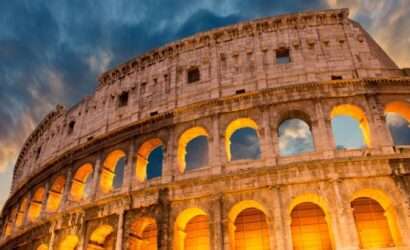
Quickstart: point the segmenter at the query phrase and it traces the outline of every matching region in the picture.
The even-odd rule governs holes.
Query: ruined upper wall
[[[23,147],[17,161],[13,180],[12,191],[24,182],[48,163],[59,157],[65,152],[111,132],[185,106],[197,102],[225,97],[245,92],[255,92],[263,89],[332,79],[332,77],[346,79],[377,77],[400,77],[403,73],[368,34],[356,23],[348,19],[348,9],[340,9],[292,14],[266,18],[237,24],[201,33],[170,44],[133,59],[101,75],[96,92],[67,111],[60,108],[50,114],[31,135]],[[276,59],[277,53],[282,50],[289,50],[290,62],[285,64],[278,64]],[[188,70],[199,68],[200,80],[188,84]]]

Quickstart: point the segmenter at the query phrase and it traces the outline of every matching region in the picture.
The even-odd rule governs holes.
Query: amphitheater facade
[[[283,15],[245,22],[197,34],[141,55],[101,75],[95,92],[70,109],[59,106],[45,117],[23,145],[15,166],[11,193],[2,211],[0,249],[70,250],[101,249],[187,250],[290,249],[410,249],[410,146],[396,145],[386,123],[385,113],[392,112],[410,120],[410,77],[392,61],[359,24],[349,19],[347,8]],[[279,148],[280,135],[278,131],[281,124],[290,119],[300,119],[309,125],[315,150],[283,156]],[[349,149],[337,148],[332,130],[332,119],[340,115],[352,117],[359,123],[365,144],[363,148]],[[230,139],[236,131],[245,127],[255,131],[260,149],[258,159],[239,159],[232,157],[236,149]],[[207,162],[200,168],[187,167],[188,145],[199,136],[207,141]],[[150,156],[159,146],[163,155],[162,168],[158,176],[149,176]]]

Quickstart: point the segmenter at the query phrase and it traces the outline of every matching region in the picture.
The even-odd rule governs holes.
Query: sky
[[[0,197],[0,206],[8,196],[12,170],[19,151],[25,139],[32,131],[41,119],[59,103],[68,107],[76,103],[95,89],[97,76],[106,70],[137,55],[171,41],[202,31],[246,20],[284,13],[308,10],[346,7],[350,8],[350,17],[360,22],[400,67],[410,67],[410,0],[313,0],[309,1],[303,0],[194,0],[190,1],[182,0],[152,0],[148,1],[138,0],[123,1],[119,0],[93,1],[80,0],[60,1],[20,0],[11,1],[0,0]]]

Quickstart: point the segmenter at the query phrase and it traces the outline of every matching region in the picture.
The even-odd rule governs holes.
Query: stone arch
[[[334,249],[335,244],[334,241],[334,236],[332,232],[332,221],[328,204],[326,200],[317,194],[311,193],[306,193],[296,196],[291,202],[289,206],[290,223],[293,247],[296,250],[304,248],[304,244],[309,244],[314,246],[319,249]],[[315,225],[311,225],[311,221],[315,221]]]
[[[237,203],[228,211],[228,231],[231,250],[248,249],[262,249],[260,250],[270,249],[270,239],[267,217],[268,214],[266,208],[258,202],[254,200],[245,200]],[[237,244],[238,239],[242,244]]]
[[[395,145],[408,145],[410,141],[406,140],[403,141],[403,133],[408,131],[409,127],[410,119],[410,103],[403,101],[393,101],[386,104],[384,111],[387,125]],[[406,139],[408,134],[406,133]],[[400,135],[397,133],[400,132]],[[397,128],[399,129],[397,132]],[[408,128],[404,130],[404,128]],[[404,123],[407,122],[407,124]]]
[[[92,164],[88,163],[82,165],[78,168],[73,176],[71,185],[71,189],[70,194],[73,200],[78,201],[84,198],[87,194],[86,189],[89,188],[90,183],[92,179],[93,168]]]
[[[136,175],[137,179],[141,182],[145,181],[147,178],[147,173],[149,162],[149,157],[154,150],[164,145],[162,141],[158,138],[153,138],[144,142],[139,148],[136,155],[137,160],[136,163]]]
[[[398,224],[397,218],[397,213],[394,205],[392,201],[389,196],[382,191],[378,189],[367,188],[369,189],[362,189],[355,192],[350,200],[351,206],[355,200],[356,201],[361,198],[368,198],[375,201],[381,206],[384,211],[384,215],[386,219],[391,235],[394,245],[398,246],[402,244],[402,239]],[[360,235],[359,236],[360,239]]]
[[[100,185],[99,185],[102,192],[107,193],[111,191],[115,188],[117,188],[122,185],[122,184],[124,173],[124,165],[120,166],[120,164],[125,164],[125,162],[120,163],[125,159],[126,155],[126,153],[122,150],[120,148],[109,153],[105,159],[101,170],[100,177]],[[120,177],[121,181],[121,185],[114,187],[114,178],[118,177],[121,173],[123,175],[121,176]],[[119,166],[123,168],[121,171],[119,168]]]
[[[249,118],[237,118],[229,123],[225,131],[225,149],[227,156],[228,161],[231,161],[232,159],[231,138],[235,132],[236,132],[241,129],[246,128],[250,128],[254,130],[256,134],[258,139],[258,144],[259,150],[260,152],[260,142],[258,132],[258,126],[256,122],[253,119]]]
[[[44,200],[45,196],[45,191],[44,187],[38,187],[34,193],[34,194],[31,200],[30,205],[28,212],[28,217],[29,221],[35,221],[40,216],[42,208],[42,204]]]
[[[87,250],[95,250],[100,249],[109,250],[113,250],[115,246],[114,245],[113,233],[114,231],[113,227],[110,225],[104,224],[99,226],[91,233],[88,244],[87,245]]]
[[[143,218],[138,218],[131,224],[131,228],[129,236],[129,240],[128,249],[131,250],[157,250],[157,224],[154,218],[148,217],[141,217]]]
[[[65,180],[66,181],[64,176],[58,176],[54,181],[50,188],[49,194],[47,202],[47,211],[49,212],[53,212],[57,211],[60,206],[63,194],[65,184]]]
[[[19,206],[16,218],[16,226],[19,227],[23,225],[24,221],[25,214],[27,209],[28,209],[29,204],[29,200],[27,196],[27,194],[21,201]]]
[[[279,154],[285,156],[290,155],[294,155],[307,152],[311,152],[315,150],[315,145],[312,128],[312,123],[309,115],[303,111],[297,110],[292,110],[282,114],[277,125],[278,144],[279,150]],[[296,148],[295,145],[300,145],[300,148]]]
[[[371,146],[371,136],[370,132],[369,123],[366,115],[362,108],[356,105],[350,104],[339,104],[341,105],[334,106],[331,111],[330,116],[332,120],[336,117],[339,116],[348,116],[355,120],[359,123],[359,127],[362,133],[363,139],[366,146]]]
[[[205,250],[210,249],[209,234],[209,229],[208,214],[203,210],[199,208],[193,207],[195,208],[188,208],[183,211],[177,216],[174,227],[174,249],[179,250],[188,250],[193,236],[197,237],[196,241],[199,242],[200,247],[196,249],[201,249]],[[195,224],[200,225],[195,227]],[[196,228],[196,232],[193,232]]]
[[[76,250],[77,247],[79,243],[79,240],[78,236],[71,234],[69,235],[68,235],[63,239],[59,245],[59,246],[57,250]]]
[[[178,166],[180,173],[184,173],[185,172],[186,164],[186,159],[185,161],[186,155],[186,148],[189,142],[190,142],[194,139],[201,136],[204,136],[208,138],[208,133],[204,127],[196,126],[185,130],[179,138],[178,143],[178,147],[177,156]]]

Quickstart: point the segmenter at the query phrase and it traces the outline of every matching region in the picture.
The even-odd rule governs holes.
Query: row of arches
[[[400,234],[397,229],[395,212],[386,199],[380,192],[373,190],[364,190],[354,197],[350,204],[359,242],[361,249],[392,247],[401,245]],[[336,249],[331,216],[328,206],[321,198],[313,194],[307,194],[295,198],[290,204],[289,211],[290,222],[289,229],[294,250],[327,250]],[[245,200],[233,205],[227,215],[226,226],[224,227],[227,232],[230,250],[267,250],[276,248],[270,238],[275,237],[272,226],[273,219],[269,212],[264,205],[254,200]],[[211,230],[213,223],[206,211],[198,207],[191,207],[185,209],[177,215],[173,224],[173,250],[207,250],[212,248],[212,241]],[[158,231],[158,226],[154,218],[148,217],[137,217],[132,223],[128,235],[124,236],[126,249],[139,250],[157,250],[159,238]],[[114,229],[111,225],[103,224],[96,228],[90,235],[86,249],[114,249]],[[79,238],[74,235],[68,235],[59,245],[58,249],[75,250],[79,243]]]
[[[126,165],[128,161],[127,154],[122,149],[115,149],[105,157],[98,176],[94,175],[94,167],[92,163],[87,163],[76,168],[68,186],[66,184],[66,176],[58,176],[53,182],[49,190],[42,186],[35,191],[31,199],[27,196],[22,199],[19,205],[12,213],[12,220],[18,227],[23,224],[27,209],[27,221],[35,221],[44,209],[47,212],[56,212],[61,206],[65,187],[70,189],[68,193],[70,200],[77,201],[88,198],[92,194],[94,178],[99,178],[98,187],[104,194],[119,188],[123,185]],[[228,161],[248,159],[257,159],[261,158],[261,152],[259,136],[260,130],[256,122],[249,117],[236,119],[229,123],[225,131],[225,149]],[[278,140],[279,150],[282,155],[288,155],[314,151],[314,144],[309,117],[302,113],[297,111],[289,113],[292,115],[281,120],[278,129]],[[177,159],[177,164],[180,173],[208,165],[209,146],[208,141],[209,134],[205,128],[199,126],[186,129],[178,138]],[[138,148],[135,154],[136,161],[134,166],[136,179],[141,182],[161,176],[165,149],[165,144],[158,138],[152,138],[142,143]],[[358,128],[361,132],[364,145],[369,145],[373,142],[370,133],[369,123],[363,110],[357,106],[349,104],[337,105],[332,109],[331,116],[334,120],[341,116],[346,116],[356,121]],[[387,119],[391,116],[401,117],[406,120],[405,126],[408,132],[408,119],[410,119],[410,104],[398,101],[389,103],[385,110]],[[41,206],[47,197],[45,209]],[[403,136],[399,137],[403,142]],[[337,139],[335,145],[339,145]],[[352,132],[348,130],[347,134]]]

